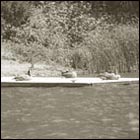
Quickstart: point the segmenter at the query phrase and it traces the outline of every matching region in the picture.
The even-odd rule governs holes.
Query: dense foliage
[[[2,1],[1,4],[1,26],[2,32],[1,36],[2,40],[2,49],[3,51],[2,56],[5,60],[6,58],[34,63],[38,61],[45,61],[48,63],[51,61],[67,66],[80,69],[87,70],[92,73],[92,72],[117,68],[121,72],[130,71],[139,69],[139,1],[69,1]]]

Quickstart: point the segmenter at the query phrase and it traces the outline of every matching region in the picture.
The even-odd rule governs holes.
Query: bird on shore
[[[105,73],[101,73],[96,77],[99,77],[104,80],[117,80],[121,77],[118,73],[114,72],[116,73],[103,72]]]
[[[31,68],[29,68],[27,72],[27,74],[22,75],[18,75],[13,78],[17,81],[31,80],[31,76],[32,78],[31,73]]]
[[[73,71],[71,71],[67,70],[64,72],[63,70],[61,73],[62,76],[66,78],[76,78],[77,76],[77,75],[76,71],[71,70]]]

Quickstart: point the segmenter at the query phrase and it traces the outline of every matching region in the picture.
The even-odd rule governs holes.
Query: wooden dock
[[[89,86],[97,84],[109,84],[113,83],[120,84],[124,84],[139,83],[139,78],[121,78],[118,80],[103,80],[99,78],[87,78],[83,77],[75,78],[70,78],[54,77],[32,77],[30,80],[18,81],[15,80],[14,77],[1,77],[1,86],[4,87],[54,87],[58,86],[65,87],[76,87]]]

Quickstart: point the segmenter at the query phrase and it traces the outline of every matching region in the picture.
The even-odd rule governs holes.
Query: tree
[[[16,30],[12,30],[14,29],[13,27],[17,28],[18,27],[22,27],[20,26],[28,22],[28,18],[30,17],[31,11],[31,6],[29,2],[27,1],[1,1],[1,17],[5,23],[4,27],[3,28],[3,35],[2,33],[3,38],[8,39],[12,38],[11,37],[11,36],[15,36],[16,34]]]

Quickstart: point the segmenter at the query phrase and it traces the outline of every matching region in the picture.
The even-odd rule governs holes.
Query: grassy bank
[[[64,67],[68,67],[76,69],[88,70],[89,74],[96,72],[101,72],[101,70],[106,71],[111,68],[116,68],[120,72],[127,72],[138,71],[139,67],[139,53],[138,55],[139,49],[139,27],[132,25],[109,25],[105,28],[98,28],[93,31],[86,32],[82,40],[79,44],[75,44],[72,48],[69,43],[65,40],[61,39],[61,35],[60,37],[59,42],[55,44],[50,41],[50,45],[47,47],[42,44],[38,42],[31,42],[26,45],[24,41],[19,43],[12,41],[6,41],[2,40],[1,45],[2,43],[2,52],[1,57],[5,60],[13,60],[22,62],[39,63],[46,62],[44,63],[50,64],[53,62],[60,65]],[[51,39],[54,41],[55,39]],[[42,36],[39,37],[42,38]]]
[[[2,60],[1,63],[1,76],[12,76],[26,74],[28,70],[31,65],[30,63],[24,62],[26,63],[21,63],[17,61],[9,60]],[[35,63],[34,69],[32,71],[32,75],[35,76],[59,76],[61,75],[61,71],[64,70],[68,69],[65,67],[59,66],[61,65],[51,64],[48,65],[44,63],[39,64],[41,63],[37,63],[36,65]]]
[[[1,76],[14,76],[19,75],[26,74],[28,70],[31,65],[30,63],[24,62],[26,63],[21,63],[17,61],[9,60],[2,60],[1,63]],[[35,63],[34,69],[32,71],[32,75],[35,76],[44,77],[42,76],[50,77],[48,76],[53,77],[60,77],[61,75],[61,71],[64,71],[70,68],[66,67],[64,67],[60,65],[54,64],[50,64],[48,65],[44,63],[37,63],[36,65]],[[94,73],[95,74],[88,74],[88,72],[87,71],[77,70],[76,70],[78,74],[78,77],[95,77],[98,75]],[[139,73],[120,73],[121,77],[133,77],[131,78],[139,77]]]
[[[87,2],[48,2],[39,3],[21,2],[10,2],[2,2],[2,33],[1,37],[2,59],[7,60],[13,60],[17,62],[24,63],[36,63],[34,64],[45,62],[45,65],[51,65],[53,61],[53,65],[59,65],[63,67],[67,67],[76,69],[87,70],[89,74],[93,74],[97,72],[107,71],[111,69],[115,70],[116,68],[120,73],[126,72],[139,71],[139,21],[138,12],[139,10],[138,3],[133,2],[123,4],[119,2],[111,3],[105,2],[101,3]],[[112,12],[112,8],[115,10],[113,7],[118,7],[117,11]],[[126,9],[129,9],[127,14]],[[112,6],[115,4],[117,6]]]

